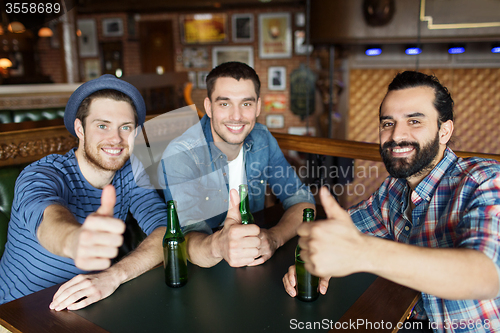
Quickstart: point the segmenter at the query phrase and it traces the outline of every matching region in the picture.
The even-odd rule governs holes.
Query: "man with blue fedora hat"
[[[134,278],[163,261],[161,240],[164,234],[167,215],[166,206],[155,190],[139,187],[135,181],[133,169],[138,165],[132,155],[137,127],[144,124],[146,110],[144,100],[137,89],[130,84],[111,75],[104,75],[80,86],[71,96],[67,104],[64,121],[69,132],[78,138],[78,147],[64,155],[52,154],[26,167],[17,179],[6,248],[0,262],[0,304],[7,302],[59,283],[65,282],[56,293],[49,307],[57,311],[65,309],[76,310],[109,296],[123,283]],[[123,242],[124,222],[129,210],[148,236],[137,248],[119,262],[111,264]]]

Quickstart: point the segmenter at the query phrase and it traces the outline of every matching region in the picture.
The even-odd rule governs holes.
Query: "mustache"
[[[420,148],[420,145],[416,142],[402,141],[398,143],[397,143],[393,140],[386,142],[382,145],[381,150],[385,150],[390,149],[397,147],[405,147],[410,146],[414,147],[418,149]]]

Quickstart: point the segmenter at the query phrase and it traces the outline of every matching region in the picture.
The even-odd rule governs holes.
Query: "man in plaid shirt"
[[[412,313],[414,319],[425,320],[423,332],[491,332],[500,331],[500,281],[500,241],[499,228],[500,206],[500,164],[496,161],[478,158],[459,159],[447,145],[453,133],[453,101],[448,91],[435,77],[416,72],[407,71],[397,75],[390,85],[379,111],[380,123],[379,132],[381,156],[390,175],[371,197],[346,211],[339,206],[326,188],[319,194],[328,219],[299,227],[301,255],[310,273],[323,277],[348,275],[357,272],[369,272],[422,292],[422,297]],[[295,284],[295,270],[293,265],[283,279],[286,290],[292,297],[296,295]],[[320,285],[320,292],[325,294],[329,278],[323,278]]]

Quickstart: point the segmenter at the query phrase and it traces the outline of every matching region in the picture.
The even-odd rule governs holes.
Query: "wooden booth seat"
[[[52,108],[36,109],[14,110],[4,110],[0,111],[0,124],[15,123],[20,123],[26,121],[30,121],[51,120],[60,118],[64,118],[64,113],[65,107],[59,108]]]

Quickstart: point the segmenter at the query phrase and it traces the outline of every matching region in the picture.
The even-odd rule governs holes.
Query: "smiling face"
[[[79,163],[84,163],[95,170],[102,171],[116,171],[123,167],[126,161],[128,160],[133,149],[133,141],[135,129],[135,121],[133,109],[129,103],[106,98],[98,98],[91,101],[88,115],[85,120],[86,125],[84,130],[80,119],[75,119],[75,130],[80,141],[79,146],[83,160],[78,159]]]
[[[453,130],[453,124],[451,120],[444,122],[438,129],[438,113],[433,104],[435,96],[433,88],[425,87],[417,87],[391,91],[386,96],[381,106],[379,135],[381,156],[388,171],[393,177],[419,180],[424,178],[441,159],[443,155]]]
[[[250,80],[242,79],[238,80],[226,77],[221,77],[216,80],[214,89],[211,98],[206,97],[204,104],[207,114],[211,119],[211,126],[213,138],[215,143],[226,143],[233,146],[242,146],[243,142],[255,125],[256,119],[260,113],[261,103],[255,91],[254,83]]]

